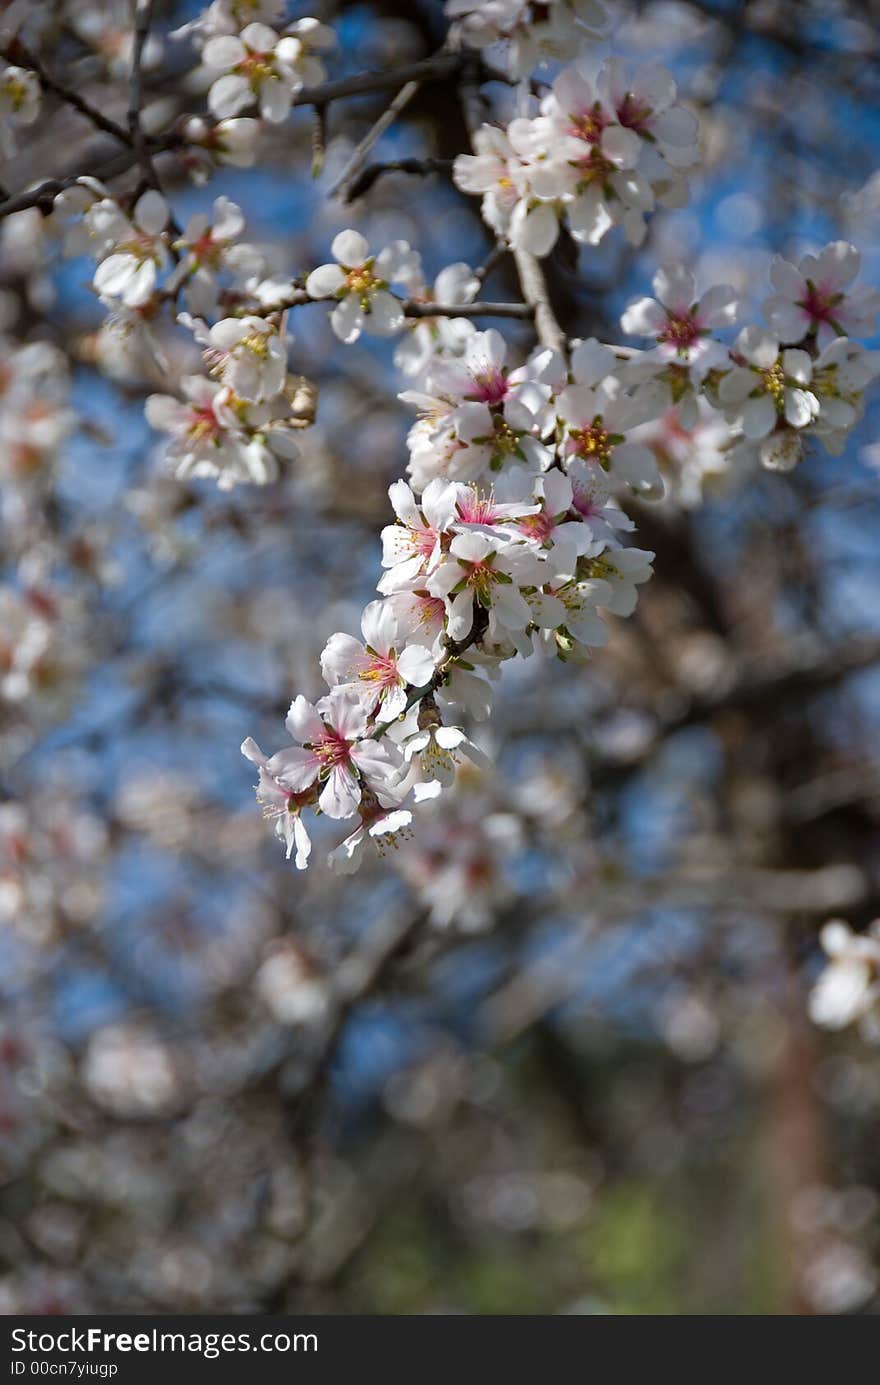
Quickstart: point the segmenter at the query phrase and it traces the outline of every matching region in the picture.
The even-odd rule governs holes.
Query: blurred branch
[[[402,86],[395,97],[356,147],[340,175],[328,191],[328,196],[332,198],[342,193],[344,202],[352,200],[351,190],[348,186],[361,170],[370,151],[399,115],[419,91],[421,84],[419,80],[410,80]]]
[[[127,112],[129,134],[137,160],[141,167],[146,181],[154,188],[159,189],[159,183],[154,165],[145,138],[142,126],[141,111],[143,98],[142,87],[142,63],[144,48],[149,34],[152,18],[153,0],[136,0],[128,113]]]
[[[37,56],[17,37],[0,47],[0,54],[8,63],[27,68],[37,76],[43,88],[80,113],[96,127],[126,145],[132,145],[132,138],[124,128],[86,100],[79,92],[66,86],[51,76]]]
[[[636,756],[624,763],[598,762],[592,773],[594,783],[602,787],[606,780],[628,775],[642,766],[655,752],[668,736],[688,726],[709,720],[720,712],[761,708],[784,709],[789,702],[800,702],[804,697],[834,686],[850,675],[880,662],[880,639],[868,636],[848,638],[830,646],[818,647],[811,641],[802,652],[775,669],[747,675],[721,691],[692,697],[681,708],[659,723],[655,734]]]

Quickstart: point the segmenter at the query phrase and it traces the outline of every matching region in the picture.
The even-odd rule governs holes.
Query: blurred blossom
[[[306,1025],[318,1023],[327,1012],[328,998],[326,989],[318,977],[312,974],[305,958],[292,946],[280,946],[264,960],[257,973],[256,984],[258,992],[273,1016],[281,1024]]]
[[[180,1079],[168,1051],[156,1038],[129,1025],[115,1025],[98,1031],[90,1040],[83,1062],[84,1081],[91,1094],[98,1103],[121,1115],[156,1116],[167,1113],[175,1106],[180,1094]]]

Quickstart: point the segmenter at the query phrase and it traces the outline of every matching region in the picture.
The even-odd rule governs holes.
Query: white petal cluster
[[[482,49],[499,42],[509,43],[509,68],[512,76],[524,76],[540,63],[566,57],[589,41],[599,39],[607,33],[610,22],[607,6],[600,0],[553,0],[538,5],[531,0],[483,0],[482,4],[469,0],[446,0],[446,13],[452,21],[452,36],[472,48]]]
[[[681,265],[662,268],[654,278],[655,298],[640,298],[626,309],[620,323],[627,334],[652,338],[651,348],[633,354],[619,375],[653,417],[675,409],[677,422],[688,433],[714,416],[726,426],[729,440],[721,446],[731,462],[746,468],[753,458],[770,470],[789,471],[801,461],[808,438],[818,438],[830,453],[840,453],[851,430],[864,415],[864,392],[880,372],[880,353],[868,350],[844,333],[845,326],[872,336],[880,302],[880,295],[865,288],[853,295],[844,291],[859,269],[859,256],[855,248],[838,241],[801,260],[799,269],[778,257],[770,266],[773,285],[788,284],[788,298],[777,292],[763,303],[768,325],[748,324],[730,344],[714,335],[734,325],[742,312],[735,291],[728,285],[715,285],[699,296],[693,274]]]
[[[341,632],[330,636],[321,658],[321,672],[331,692],[316,706],[326,728],[287,725],[304,748],[264,759],[249,740],[242,749],[261,768],[257,794],[300,866],[308,860],[289,818],[308,807],[334,818],[357,817],[357,829],[329,856],[334,869],[353,870],[370,838],[385,845],[410,823],[409,794],[414,805],[434,798],[453,781],[461,757],[479,763],[485,758],[459,724],[462,714],[484,719],[491,707],[491,684],[505,661],[537,652],[568,658],[607,641],[604,613],[629,615],[637,605],[638,587],[650,577],[653,554],[621,543],[631,523],[614,504],[612,485],[649,474],[652,452],[608,431],[628,428],[636,414],[613,374],[614,354],[593,341],[576,348],[570,370],[551,352],[536,352],[523,367],[507,368],[505,340],[493,331],[468,335],[460,355],[432,354],[428,371],[435,393],[404,396],[427,411],[414,431],[440,430],[439,463],[393,485],[389,492],[395,518],[382,532],[381,598],[365,607],[360,639]],[[453,475],[445,464],[449,436],[463,460]],[[345,706],[345,727],[329,719],[332,708]]]
[[[810,994],[809,1013],[814,1022],[826,1028],[838,1030],[857,1024],[865,1037],[880,1042],[880,920],[875,921],[865,933],[857,934],[842,920],[833,920],[825,924],[820,934],[820,941],[828,960]]]
[[[202,62],[213,78],[208,97],[209,110],[219,121],[232,118],[255,106],[263,119],[271,123],[280,123],[288,115],[295,96],[304,86],[316,84],[325,78],[325,69],[317,53],[333,45],[336,37],[331,29],[312,18],[302,18],[281,34],[262,22],[250,22],[238,34],[218,33],[208,39],[202,50]]]
[[[103,300],[133,308],[143,307],[153,295],[159,274],[169,263],[166,229],[169,218],[168,203],[159,192],[151,189],[140,195],[129,217],[114,198],[106,197],[94,203],[84,215],[91,235],[101,257],[92,282],[95,290]]]
[[[503,130],[487,124],[474,136],[475,153],[456,158],[453,179],[463,191],[482,196],[483,217],[496,234],[537,256],[546,256],[556,243],[563,220],[576,242],[596,246],[613,227],[622,226],[629,242],[639,245],[645,237],[646,217],[658,206],[681,206],[686,199],[688,170],[698,161],[696,117],[678,102],[676,82],[668,72],[655,66],[629,75],[619,60],[611,57],[595,72],[577,63],[563,69],[533,114],[518,116]]]

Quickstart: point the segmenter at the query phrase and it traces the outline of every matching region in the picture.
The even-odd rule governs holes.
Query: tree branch
[[[16,38],[0,48],[0,55],[11,64],[25,67],[34,72],[44,89],[50,92],[84,116],[96,127],[126,145],[131,145],[131,137],[123,127],[105,115],[73,89],[65,86],[49,74],[38,57],[20,39]]]
[[[330,198],[335,197],[342,193],[344,201],[351,201],[351,195],[347,185],[355,178],[362,168],[370,151],[420,89],[421,82],[417,80],[410,80],[401,87],[394,98],[357,146],[340,175],[327,193]]]
[[[131,143],[146,180],[153,187],[159,189],[159,181],[143,132],[141,114],[143,100],[142,81],[142,64],[144,48],[148,37],[152,18],[153,0],[137,0],[133,38],[132,60],[129,90],[128,126]]]
[[[352,202],[369,191],[378,179],[388,173],[397,172],[420,176],[428,176],[434,173],[445,173],[451,171],[453,160],[444,158],[429,157],[424,159],[408,158],[385,162],[375,162],[368,164],[346,189],[345,202]]]

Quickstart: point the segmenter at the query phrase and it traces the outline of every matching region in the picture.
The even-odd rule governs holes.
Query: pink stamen
[[[327,728],[319,741],[315,743],[313,748],[317,757],[321,760],[322,764],[329,767],[347,763],[350,757],[351,743],[329,727]]]
[[[469,488],[465,496],[459,499],[457,507],[460,516],[463,522],[467,523],[488,525],[494,523],[497,517],[495,503],[492,496],[482,495],[476,488]]]
[[[472,376],[475,389],[473,394],[468,397],[474,400],[492,405],[500,404],[506,397],[508,390],[508,385],[504,373],[500,368],[487,365],[485,369]]]
[[[394,658],[372,654],[368,656],[358,676],[362,681],[374,684],[381,689],[395,688],[401,685],[402,681]],[[346,748],[349,743],[345,742]]]
[[[551,538],[556,527],[554,517],[544,511],[524,517],[517,524],[519,531],[543,543]]]
[[[190,422],[188,431],[190,436],[203,439],[216,439],[220,432],[220,426],[216,417],[210,407],[192,407],[190,414]]]
[[[416,552],[424,558],[430,558],[437,543],[438,535],[436,530],[427,527],[420,529],[410,529],[411,543]]]
[[[652,115],[652,110],[647,104],[638,101],[631,93],[627,93],[617,111],[617,115],[620,125],[637,133],[644,133]]]
[[[658,341],[662,343],[672,345],[679,351],[684,351],[696,343],[701,335],[701,330],[697,321],[689,312],[677,313],[670,312],[667,317],[667,321],[658,335]]]
[[[567,133],[575,137],[594,145],[600,142],[603,132],[610,122],[609,118],[598,104],[571,114],[569,118],[570,123],[567,128]]]
[[[803,300],[799,304],[809,316],[816,322],[831,323],[834,314],[834,310],[840,300],[840,295],[828,290],[824,290],[819,286],[811,286]]]

